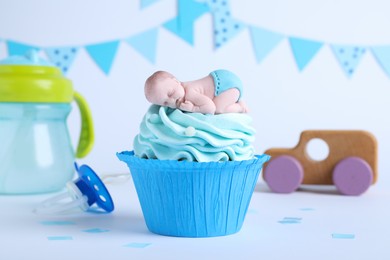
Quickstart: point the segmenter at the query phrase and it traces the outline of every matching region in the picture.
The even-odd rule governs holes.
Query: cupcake
[[[271,158],[267,155],[255,155],[253,144],[255,131],[251,124],[251,117],[245,113],[232,113],[208,114],[186,111],[176,108],[154,104],[149,108],[142,121],[139,134],[134,139],[134,151],[125,151],[117,154],[118,158],[127,164],[131,173],[140,203],[147,227],[151,232],[162,235],[184,237],[209,237],[233,234],[239,231],[243,224],[253,191],[263,164]]]

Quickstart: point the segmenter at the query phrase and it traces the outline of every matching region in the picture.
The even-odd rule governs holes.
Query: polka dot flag
[[[247,28],[245,24],[235,19],[231,16],[231,12],[229,4],[229,0],[208,0],[207,2],[210,8],[213,15],[214,31],[214,47],[217,49],[221,47],[234,37],[245,28]]]
[[[52,47],[54,48],[47,48],[46,47],[45,52],[52,63],[59,68],[60,68],[64,75],[65,74],[66,74],[71,66],[78,52],[78,47],[64,47],[56,48]]]
[[[336,57],[345,73],[348,77],[351,77],[356,70],[356,68],[364,54],[365,54],[366,50],[364,47],[353,46],[349,45],[331,45],[331,47]]]

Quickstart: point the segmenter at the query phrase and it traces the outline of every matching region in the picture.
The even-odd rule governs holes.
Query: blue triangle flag
[[[140,0],[141,8],[142,9],[147,7],[161,0]]]
[[[179,18],[177,17],[166,22],[163,26],[170,31],[178,36],[184,40],[188,43],[192,45],[194,44],[194,30],[193,26],[190,26],[184,29],[182,29],[182,26],[180,26]]]
[[[386,46],[383,46],[371,47],[371,51],[372,51],[377,61],[385,72],[390,78],[390,45]]]
[[[333,51],[342,68],[348,77],[351,77],[355,71],[363,55],[365,54],[366,50],[364,47],[353,46],[349,45],[331,45]]]
[[[214,46],[215,48],[219,48],[226,44],[227,42],[233,38],[247,26],[243,23],[237,20],[230,17],[224,13],[222,12],[216,12],[214,15]]]
[[[129,44],[147,59],[152,63],[155,63],[157,44],[158,30],[159,29],[156,28],[149,30],[131,37],[126,40]]]
[[[196,1],[192,0],[178,0],[178,16],[170,20],[163,24],[166,29],[172,32],[187,42],[192,45],[194,44],[194,25],[195,21],[202,15],[209,11],[208,6],[204,3],[200,3]]]
[[[257,62],[261,62],[281,41],[284,37],[283,35],[257,27],[250,27],[251,36],[254,50],[255,52]]]
[[[289,37],[289,40],[295,60],[298,67],[300,71],[302,71],[319,51],[323,45],[323,42],[314,41],[301,38],[293,37]]]
[[[53,47],[49,48],[45,48],[44,50],[48,57],[54,64],[55,65],[62,70],[63,74],[66,74],[71,66],[78,52],[78,47]]]
[[[114,59],[116,55],[119,43],[119,42],[120,41],[117,40],[113,41],[107,42],[91,45],[89,45],[85,47],[87,51],[91,57],[102,70],[104,73],[108,74],[111,68]]]
[[[233,38],[247,26],[245,24],[231,17],[230,5],[229,0],[218,1],[214,0],[207,0],[207,3],[210,9],[213,14],[214,36],[214,47],[218,48],[224,45]]]
[[[41,49],[38,47],[22,43],[9,40],[6,41],[6,42],[9,56],[16,55],[24,55],[28,52],[32,50],[38,51]]]

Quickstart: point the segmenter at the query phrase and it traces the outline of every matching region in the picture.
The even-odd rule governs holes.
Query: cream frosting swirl
[[[242,113],[230,113],[226,114],[210,115],[199,113],[192,113],[184,112],[180,110],[156,105],[152,105],[144,116],[140,128],[140,133],[134,138],[134,152],[136,156],[142,158],[166,160],[182,160],[202,162],[221,161],[238,161],[252,159],[254,158],[254,148],[252,144],[255,132],[254,128],[250,126],[252,120],[249,115]]]

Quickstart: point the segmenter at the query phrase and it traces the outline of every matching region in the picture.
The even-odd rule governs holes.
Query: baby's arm
[[[214,114],[216,109],[216,107],[213,101],[208,97],[194,90],[190,89],[188,89],[185,96],[185,102],[182,103],[179,108],[180,109],[191,112],[198,112],[208,114]]]

